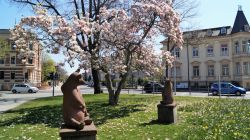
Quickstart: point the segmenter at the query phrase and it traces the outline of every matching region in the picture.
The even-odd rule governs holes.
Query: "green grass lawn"
[[[99,140],[164,140],[168,139],[172,140],[230,140],[234,139],[243,140],[250,140],[250,100],[234,99],[203,98],[193,97],[177,97],[175,98],[178,105],[178,123],[167,125],[159,124],[156,122],[157,116],[157,106],[162,96],[150,95],[121,95],[120,99],[119,106],[110,106],[107,104],[108,96],[107,94],[102,94],[100,95],[84,95],[88,110],[98,130],[97,139]],[[0,115],[0,140],[50,140],[59,139],[59,128],[62,121],[62,115],[61,111],[62,97],[49,97],[28,102],[14,109]]]

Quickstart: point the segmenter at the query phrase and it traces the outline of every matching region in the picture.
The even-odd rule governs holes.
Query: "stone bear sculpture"
[[[83,128],[85,124],[86,125],[89,125],[93,122],[91,121],[93,120],[89,119],[89,115],[87,112],[87,111],[84,100],[78,88],[79,85],[83,85],[85,83],[84,82],[80,73],[78,72],[80,71],[76,71],[69,76],[65,83],[61,86],[61,90],[63,94],[63,106],[62,110],[63,112],[63,116],[64,122],[67,127],[73,128],[79,130]]]
[[[161,103],[164,104],[174,104],[173,92],[171,91],[173,91],[172,88],[173,87],[171,81],[168,79],[166,79],[166,81],[164,85],[164,89],[162,95],[162,99]]]

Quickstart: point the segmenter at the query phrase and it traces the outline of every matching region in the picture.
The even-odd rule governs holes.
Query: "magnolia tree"
[[[21,56],[32,56],[33,54],[29,50],[28,46],[30,35],[37,40],[42,40],[42,43],[45,49],[49,50],[53,53],[57,53],[62,52],[65,57],[65,61],[72,65],[74,64],[74,60],[79,60],[80,64],[79,67],[85,69],[92,68],[96,70],[101,70],[105,75],[105,79],[109,94],[109,103],[112,105],[116,105],[122,88],[130,71],[135,69],[144,71],[149,74],[157,71],[161,64],[162,58],[170,65],[174,60],[174,58],[169,51],[164,51],[160,54],[155,53],[153,46],[154,37],[160,34],[167,34],[176,45],[176,47],[181,47],[183,42],[182,38],[182,34],[179,28],[179,21],[178,15],[171,7],[171,1],[161,0],[135,0],[129,9],[113,9],[105,7],[101,7],[98,16],[98,20],[94,20],[85,13],[86,16],[81,17],[75,16],[71,19],[66,19],[61,16],[49,16],[44,8],[38,5],[36,8],[36,16],[23,18],[19,24],[12,30],[11,29],[12,38],[15,42]],[[111,81],[111,74],[115,74],[119,75],[120,79],[118,86],[114,88]],[[96,47],[89,52],[88,44],[96,44]],[[79,39],[79,35],[83,35],[83,38]],[[79,45],[78,41],[82,41],[82,45]]]

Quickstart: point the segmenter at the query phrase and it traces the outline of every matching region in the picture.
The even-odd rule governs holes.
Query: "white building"
[[[198,30],[186,32],[183,33],[184,40],[185,42],[182,50],[175,49],[175,54],[177,58],[175,62],[175,66],[169,70],[170,76],[172,79],[176,77],[177,84],[184,83],[188,84],[192,90],[202,88],[207,89],[211,83],[219,81],[219,80],[224,81],[232,82],[240,85],[246,88],[250,89],[250,38],[249,25],[247,20],[240,6],[239,7],[234,23],[233,27],[229,26]],[[167,45],[167,39],[161,43],[164,45],[164,49]],[[170,44],[170,49],[172,48]]]

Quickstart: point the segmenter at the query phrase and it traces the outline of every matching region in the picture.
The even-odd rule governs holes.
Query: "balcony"
[[[243,57],[250,56],[250,52],[236,52],[238,53],[234,52],[233,55],[233,57]]]
[[[180,75],[176,75],[176,77],[173,75],[171,75],[170,78],[172,79],[176,78],[177,81],[181,81],[182,80],[182,76]]]
[[[216,76],[214,75],[210,75],[205,77],[208,79],[206,80],[211,81],[216,80]]]
[[[202,77],[198,76],[192,76],[192,79],[194,80],[198,80]]]

